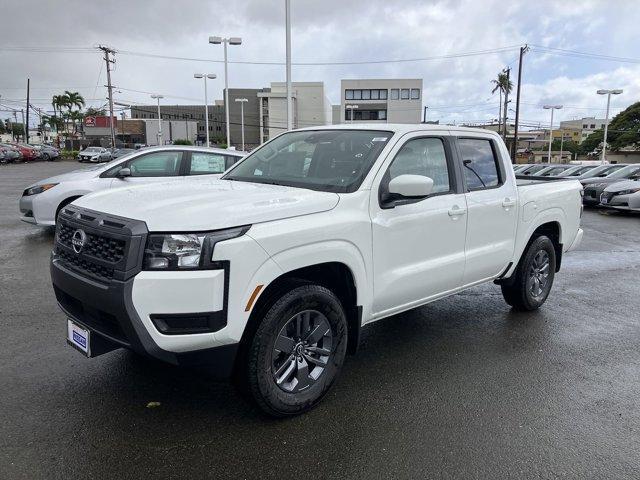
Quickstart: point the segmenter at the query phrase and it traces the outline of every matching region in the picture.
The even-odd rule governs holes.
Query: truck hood
[[[339,201],[339,196],[335,193],[314,191],[300,188],[214,179],[195,181],[180,180],[169,183],[159,183],[141,186],[116,188],[87,195],[75,201],[74,205],[105,213],[145,221],[149,231],[206,231],[270,221],[322,212],[333,209]]]

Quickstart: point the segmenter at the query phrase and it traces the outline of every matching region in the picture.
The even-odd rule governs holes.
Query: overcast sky
[[[301,65],[293,67],[293,81],[323,81],[331,103],[339,103],[340,78],[424,78],[423,103],[429,106],[429,119],[447,122],[484,121],[497,117],[498,95],[491,95],[491,81],[503,67],[511,66],[514,83],[517,72],[518,46],[527,43],[535,46],[525,55],[521,118],[525,123],[548,122],[548,112],[539,108],[544,103],[564,104],[559,120],[604,115],[605,100],[594,92],[600,88],[624,88],[624,94],[612,99],[613,113],[640,99],[640,11],[637,0],[595,1],[541,1],[445,0],[441,1],[411,0],[292,0],[292,41],[294,62],[353,62],[412,59],[500,49],[498,53],[412,62],[318,66]],[[112,79],[117,88],[116,101],[132,103],[150,103],[148,92],[161,93],[169,104],[202,103],[202,83],[193,79],[193,72],[217,73],[218,79],[210,82],[210,98],[222,98],[223,67],[221,63],[164,59],[135,55],[126,52],[217,60],[222,60],[222,46],[208,45],[208,35],[242,36],[244,45],[229,47],[230,61],[283,62],[285,57],[284,0],[270,1],[246,0],[228,1],[164,0],[91,2],[66,0],[50,1],[7,2],[2,8],[2,41],[0,45],[0,105],[24,105],[26,77],[30,77],[34,105],[51,110],[50,97],[65,90],[79,91],[91,106],[104,105],[106,75],[100,52],[90,49],[101,43],[120,50]],[[285,66],[232,64],[229,71],[231,87],[261,88],[285,79]],[[588,58],[564,52],[551,54],[540,46],[626,58],[627,62]],[[0,118],[6,118],[10,112],[0,110]]]

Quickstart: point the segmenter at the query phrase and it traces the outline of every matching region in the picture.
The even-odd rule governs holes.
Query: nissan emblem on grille
[[[82,229],[77,229],[73,234],[71,242],[74,252],[78,254],[81,252],[85,244],[87,237],[86,233]]]

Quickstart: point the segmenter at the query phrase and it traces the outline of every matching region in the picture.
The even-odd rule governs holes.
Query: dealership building
[[[422,79],[366,79],[362,80],[341,80],[341,98],[339,115],[334,115],[334,123],[339,118],[339,123],[357,122],[378,123],[400,123],[407,124],[420,122],[422,114],[422,95],[423,83]]]

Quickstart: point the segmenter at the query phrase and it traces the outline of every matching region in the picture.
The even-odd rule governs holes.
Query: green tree
[[[93,107],[88,107],[84,114],[86,116],[105,116],[107,111],[103,108],[98,109]]]
[[[85,106],[85,101],[81,94],[75,92],[65,91],[64,96],[66,97],[67,105],[66,105],[70,112],[74,106],[80,109]]]
[[[0,134],[4,134],[6,131],[6,129],[3,121],[0,118]]]
[[[193,145],[193,144],[190,140],[186,139],[177,139],[173,141],[174,146],[175,145]]]
[[[608,125],[607,144],[607,149],[613,151],[617,151],[628,146],[633,149],[640,150],[640,102],[636,102],[612,118]],[[586,154],[595,151],[601,151],[604,138],[604,133],[603,128],[595,131],[584,140],[580,147],[580,153]]]
[[[497,90],[499,93],[499,112],[498,116],[499,122],[499,129],[498,133],[500,134],[500,126],[503,122],[503,117],[506,117],[507,105],[503,105],[503,95],[506,101],[506,95],[511,92],[513,88],[513,83],[504,71],[498,74],[497,78],[492,80],[491,82],[494,86],[491,92],[493,95]],[[504,129],[506,133],[507,128],[505,124]]]
[[[569,152],[573,154],[579,153],[580,147],[578,144],[571,140],[566,140],[562,143],[560,139],[554,139],[552,143],[552,151],[560,151],[561,145],[563,152]]]

